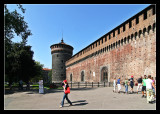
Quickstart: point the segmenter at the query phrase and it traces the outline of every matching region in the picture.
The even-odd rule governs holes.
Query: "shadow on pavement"
[[[89,104],[85,101],[87,100],[77,100],[79,101],[74,101],[72,102],[72,106],[79,106]],[[66,103],[64,104],[69,104],[67,103]],[[66,105],[65,107],[67,107]]]

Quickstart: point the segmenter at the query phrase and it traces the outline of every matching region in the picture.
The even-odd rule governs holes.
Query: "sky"
[[[98,39],[102,36],[118,26],[119,25],[150,5],[151,4],[22,4],[23,8],[27,9],[26,10],[24,14],[19,10],[15,4],[8,4],[7,6],[10,11],[17,9],[19,13],[21,13],[24,17],[25,22],[27,22],[30,29],[33,35],[28,37],[28,40],[27,45],[28,45],[32,46],[31,50],[35,52],[34,53],[33,60],[38,61],[45,66],[43,67],[51,69],[52,67],[52,59],[51,50],[50,46],[53,44],[60,43],[63,35],[63,39],[66,44],[70,45],[74,48],[73,52],[73,56],[75,54],[92,43]],[[20,42],[22,38],[20,38],[15,35],[15,38],[11,41],[16,42]]]

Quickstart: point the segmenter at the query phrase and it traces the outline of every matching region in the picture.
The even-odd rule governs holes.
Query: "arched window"
[[[113,48],[115,48],[115,43],[113,43]]]
[[[123,39],[121,39],[121,45],[123,45]]]
[[[118,44],[116,40],[116,47],[117,49],[117,44]]]
[[[135,32],[135,41],[137,37],[137,32]]]
[[[126,44],[126,36],[124,39],[124,43]]]
[[[153,27],[153,31],[155,31],[156,24],[154,22]]]
[[[133,40],[133,34],[131,34],[131,40]]]
[[[81,82],[84,82],[84,71],[82,71],[81,74]]]
[[[127,40],[129,44],[130,37],[129,35],[127,39]]]
[[[142,34],[142,30],[139,30],[139,39],[141,34]]]
[[[120,41],[119,39],[118,44],[120,47]]]
[[[148,33],[149,35],[149,31],[151,30],[151,25],[149,25],[148,28]]]
[[[143,34],[145,37],[146,28],[144,28],[143,30]]]

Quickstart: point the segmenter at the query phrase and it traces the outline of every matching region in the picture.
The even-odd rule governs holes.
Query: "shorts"
[[[142,91],[146,91],[146,86],[142,86]]]
[[[132,84],[130,84],[130,85],[132,89],[134,85]]]

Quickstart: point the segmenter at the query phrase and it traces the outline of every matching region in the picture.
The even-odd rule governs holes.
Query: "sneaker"
[[[61,109],[63,106],[60,106]]]
[[[73,106],[71,103],[69,106]]]

